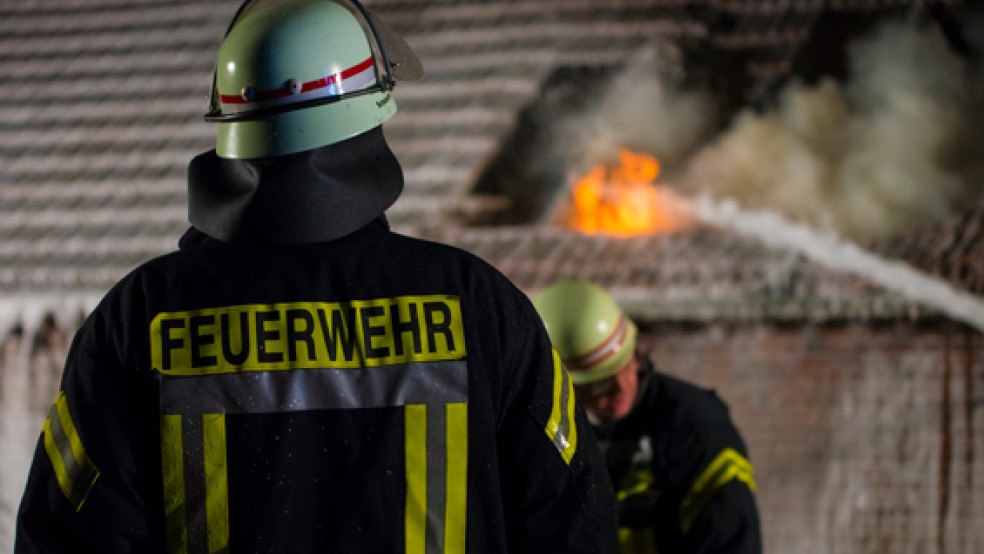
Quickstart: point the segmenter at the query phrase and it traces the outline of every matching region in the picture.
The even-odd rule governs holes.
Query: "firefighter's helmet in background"
[[[575,384],[586,384],[611,376],[628,363],[635,351],[637,332],[636,326],[608,293],[596,285],[582,280],[563,280],[543,289],[533,296],[532,301],[544,323],[551,341],[561,357]]]
[[[413,80],[423,75],[420,62],[406,43],[355,0],[246,0],[233,19],[218,52],[206,120],[218,123],[216,151],[221,158],[254,159],[295,153],[342,141],[380,125],[396,113],[396,105],[391,92],[397,80]]]

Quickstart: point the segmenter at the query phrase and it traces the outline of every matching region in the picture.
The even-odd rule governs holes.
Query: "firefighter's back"
[[[477,551],[505,550],[505,527],[478,523],[505,520],[501,482],[494,462],[499,448],[497,422],[504,414],[502,344],[517,343],[516,337],[497,336],[511,325],[500,311],[519,305],[516,291],[480,261],[453,249],[395,235],[374,224],[345,238],[323,243],[271,247],[230,245],[211,240],[155,262],[147,269],[161,280],[146,285],[149,322],[151,372],[160,374],[164,460],[165,504],[185,504],[184,518],[169,518],[169,535],[205,542],[216,527],[227,531],[232,551],[344,551],[393,552],[433,543],[460,552],[470,529]],[[184,465],[190,451],[205,461],[200,469]]]

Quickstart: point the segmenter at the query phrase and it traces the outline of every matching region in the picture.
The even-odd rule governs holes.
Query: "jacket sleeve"
[[[684,542],[689,545],[687,552],[706,554],[761,554],[762,548],[759,519],[754,497],[747,483],[736,480],[731,480],[717,490],[714,500],[707,506],[694,522],[688,533],[684,534]]]
[[[582,408],[575,398],[572,384],[531,305],[525,302],[516,307],[515,320],[506,338],[509,343],[504,356],[508,366],[516,371],[511,377],[513,387],[499,431],[500,454],[506,501],[506,522],[510,551],[525,552],[607,553],[617,551],[617,526],[614,495],[609,476]]]
[[[707,406],[706,413],[719,413],[717,420],[705,427],[701,463],[680,503],[679,512],[684,552],[699,554],[761,554],[762,547],[758,512],[753,492],[755,488],[754,471],[742,439],[723,406],[716,410],[719,404],[715,396],[714,404]]]
[[[139,378],[136,369],[123,363],[119,348],[123,335],[114,340],[106,325],[108,318],[97,311],[89,317],[76,336],[68,356],[60,388],[44,422],[17,517],[14,553],[21,554],[74,552],[122,553],[127,552],[153,552],[147,502],[162,504],[154,499],[161,480],[146,474],[146,468],[160,466],[145,458],[154,456],[152,447],[159,435],[153,418],[158,406],[147,397],[150,380]]]

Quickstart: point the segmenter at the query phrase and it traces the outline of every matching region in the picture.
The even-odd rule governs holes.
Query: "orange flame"
[[[625,150],[619,150],[619,166],[611,168],[601,165],[592,168],[574,184],[569,223],[571,227],[589,234],[600,233],[616,236],[630,236],[672,231],[682,228],[685,224],[682,216],[665,205],[665,195],[669,192],[660,190],[654,183],[660,172],[659,162],[654,157]]]

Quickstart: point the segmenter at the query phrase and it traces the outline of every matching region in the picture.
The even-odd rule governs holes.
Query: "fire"
[[[670,191],[654,185],[661,169],[658,160],[650,156],[625,150],[619,150],[619,164],[615,167],[595,166],[574,183],[569,220],[571,227],[590,234],[601,233],[616,236],[635,236],[676,230],[685,226],[684,218],[679,211],[672,209],[673,200]]]

